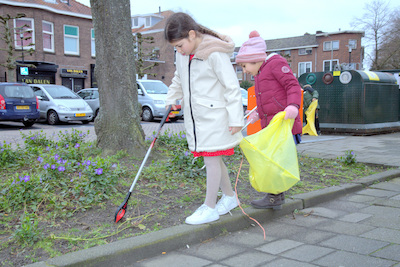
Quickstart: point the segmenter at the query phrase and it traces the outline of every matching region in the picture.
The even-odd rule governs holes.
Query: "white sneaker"
[[[223,195],[216,205],[216,210],[217,210],[219,215],[223,215],[228,213],[231,210],[235,208],[239,205],[238,201],[236,197],[236,193],[235,192],[233,196],[228,196],[224,194]]]
[[[218,220],[220,218],[216,209],[213,209],[208,206],[204,204],[203,204],[190,216],[186,218],[185,222],[188,224],[192,224],[194,225],[207,223]]]

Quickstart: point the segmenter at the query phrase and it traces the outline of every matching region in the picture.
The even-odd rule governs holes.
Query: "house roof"
[[[74,0],[0,0],[0,4],[5,4],[15,6],[28,7],[33,8],[37,8],[47,10],[56,13],[67,15],[92,19],[91,12],[91,8]]]
[[[308,33],[304,34],[306,35],[293,37],[276,39],[266,40],[267,50],[267,51],[286,50],[298,48],[309,47],[317,47],[318,45],[315,34],[306,34]]]
[[[146,17],[154,15],[159,17],[163,18],[162,20],[151,27],[144,27],[144,25],[138,28],[132,28],[132,32],[133,34],[137,33],[148,34],[156,32],[161,31],[164,29],[166,23],[166,19],[176,12],[170,11],[172,10],[168,10],[166,11],[148,14],[140,15],[135,15],[131,17]]]

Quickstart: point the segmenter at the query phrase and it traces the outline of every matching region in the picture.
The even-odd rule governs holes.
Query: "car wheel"
[[[23,121],[24,126],[27,127],[31,127],[35,122],[35,120],[29,120],[27,121]]]
[[[59,123],[59,118],[57,112],[53,110],[52,110],[48,112],[47,117],[47,121],[49,125],[54,125],[58,123]]]
[[[153,120],[154,117],[153,116],[151,109],[148,107],[144,107],[143,109],[142,116],[142,120],[145,121],[149,122]]]

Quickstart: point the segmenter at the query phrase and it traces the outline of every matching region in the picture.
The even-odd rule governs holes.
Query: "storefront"
[[[57,64],[45,62],[29,61],[24,61],[24,65],[28,67],[18,66],[17,69],[17,82],[23,82],[29,84],[55,84],[55,75],[59,66]],[[21,64],[22,62],[17,61]]]
[[[61,69],[61,73],[60,75],[62,78],[62,85],[67,87],[76,92],[84,88],[85,80],[88,76],[88,72],[87,70],[75,69]]]

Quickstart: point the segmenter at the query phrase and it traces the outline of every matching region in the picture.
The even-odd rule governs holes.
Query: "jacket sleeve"
[[[274,66],[272,70],[273,75],[283,88],[285,88],[287,96],[287,105],[294,105],[300,108],[301,100],[301,88],[298,81],[284,58],[281,57]]]
[[[224,97],[226,104],[226,108],[228,113],[229,127],[241,127],[244,125],[243,114],[243,109],[242,98],[240,88],[237,77],[232,66],[229,56],[225,53],[214,52],[210,55],[209,59],[212,65],[219,82],[222,84],[225,89],[224,93]]]
[[[183,91],[181,86],[181,82],[178,70],[178,65],[177,68],[174,74],[174,78],[172,79],[172,83],[169,87],[169,88],[166,99],[166,106],[173,105],[175,105],[177,100],[179,100],[183,98]]]
[[[312,94],[312,98],[318,99],[319,98],[319,94],[317,90],[314,90]]]

